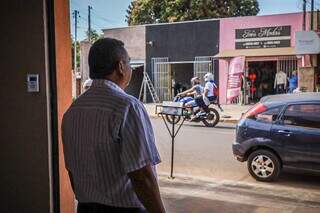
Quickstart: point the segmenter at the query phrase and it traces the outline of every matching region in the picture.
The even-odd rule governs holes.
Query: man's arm
[[[150,164],[138,170],[128,173],[128,175],[130,179],[134,189],[139,199],[146,209],[151,213],[164,213],[166,212],[163,204],[161,198],[159,189],[158,184],[151,167]]]
[[[185,91],[178,94],[179,95],[188,95],[188,93],[194,92],[195,88],[194,85],[193,87]]]

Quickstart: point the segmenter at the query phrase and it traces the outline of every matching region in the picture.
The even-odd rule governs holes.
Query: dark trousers
[[[200,96],[196,98],[195,97],[195,101],[197,105],[198,106],[205,110],[205,112],[208,108],[208,107],[203,100],[203,98],[204,97]],[[211,102],[216,100],[216,97],[214,96],[210,96],[212,97],[208,97],[209,101]]]
[[[114,207],[96,203],[78,203],[77,212],[78,213],[147,213],[149,212],[145,210],[140,208],[128,208]]]
[[[276,86],[276,94],[281,94],[285,93],[285,88],[284,84],[279,84],[277,85]]]

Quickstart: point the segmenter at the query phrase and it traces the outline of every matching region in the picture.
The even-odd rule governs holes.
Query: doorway
[[[246,78],[246,83],[247,81],[246,88],[247,94],[249,94],[249,101],[250,103],[254,103],[258,101],[263,97],[267,95],[271,95],[274,94],[274,83],[275,77],[277,70],[277,61],[256,61],[254,62],[248,62],[248,70]]]
[[[184,91],[190,88],[191,87],[191,83],[190,80],[193,76],[193,64],[191,63],[185,64],[173,64],[171,65],[172,83],[172,97],[174,97],[179,93]]]

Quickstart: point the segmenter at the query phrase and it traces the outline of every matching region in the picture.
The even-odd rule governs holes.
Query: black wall
[[[212,20],[208,21],[193,22],[170,24],[146,25],[146,43],[147,41],[146,53],[147,71],[152,77],[151,70],[151,58],[156,57],[169,57],[169,61],[193,61],[196,56],[215,56],[219,51],[219,20]],[[216,79],[218,79],[218,62],[215,66],[216,73],[215,74]],[[148,44],[152,40],[153,45]]]

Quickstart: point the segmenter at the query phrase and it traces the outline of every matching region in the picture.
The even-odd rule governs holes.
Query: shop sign
[[[296,32],[295,37],[295,51],[297,55],[312,54],[316,54],[320,53],[320,39],[318,35],[313,31],[302,31],[300,32]]]
[[[227,83],[227,102],[230,103],[236,98],[240,95],[241,89],[241,82],[245,67],[245,58],[244,56],[240,56],[232,59],[229,66],[228,80]]]
[[[277,26],[273,27],[250,28],[244,29],[236,29],[235,34],[236,32],[236,36],[235,48],[238,49],[248,49],[269,48],[290,47],[291,45],[291,26]]]

